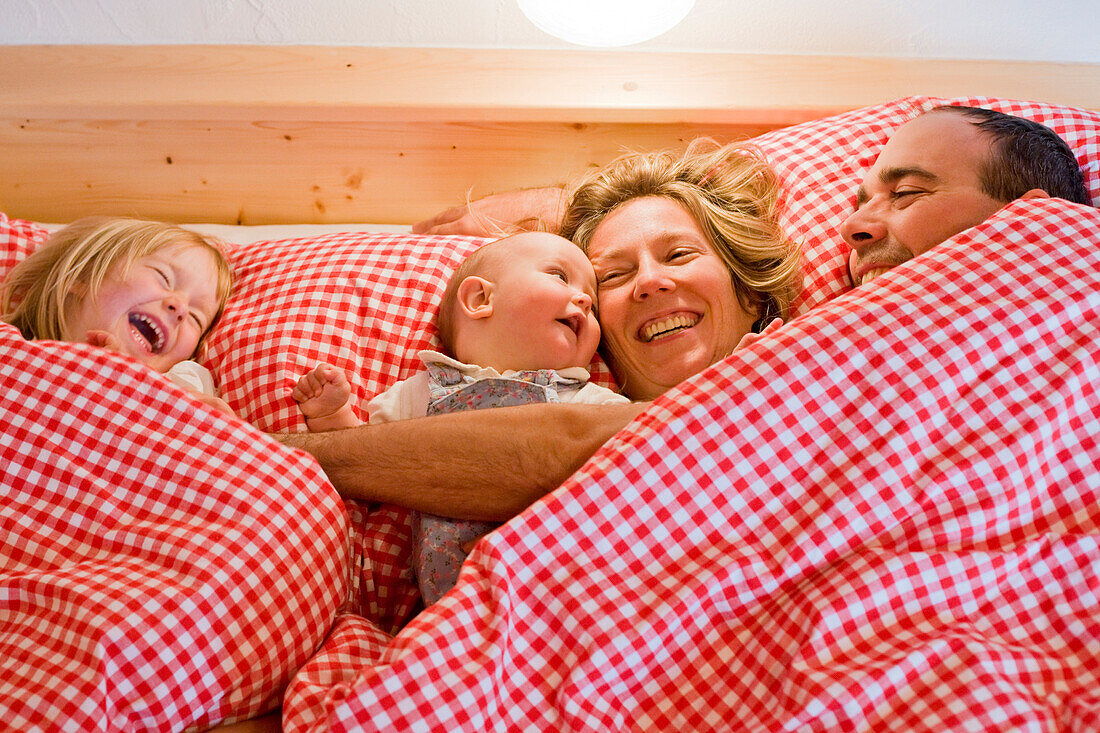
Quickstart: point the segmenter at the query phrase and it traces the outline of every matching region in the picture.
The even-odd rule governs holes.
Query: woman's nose
[[[642,299],[658,292],[666,292],[675,289],[675,283],[671,277],[667,268],[656,262],[640,263],[634,285],[635,298]]]
[[[855,210],[841,225],[839,231],[846,243],[853,249],[858,249],[881,240],[886,236],[886,227],[880,215],[870,208],[865,206]]]

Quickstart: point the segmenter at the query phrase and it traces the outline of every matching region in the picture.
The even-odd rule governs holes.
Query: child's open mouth
[[[164,348],[165,337],[158,324],[150,318],[142,314],[132,313],[128,318],[133,333],[145,342],[148,350],[157,355]]]

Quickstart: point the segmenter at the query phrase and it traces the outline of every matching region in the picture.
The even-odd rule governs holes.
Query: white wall
[[[638,50],[726,52],[1058,61],[1100,63],[1100,2],[1092,0],[697,0],[695,9],[681,25],[661,37],[631,48]],[[0,0],[0,44],[80,43],[105,44],[169,44],[208,43],[539,48],[570,47],[531,26],[512,0]]]

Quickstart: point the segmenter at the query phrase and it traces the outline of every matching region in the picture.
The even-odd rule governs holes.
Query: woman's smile
[[[662,316],[654,319],[643,325],[639,332],[638,336],[641,341],[648,343],[671,336],[694,327],[700,320],[702,316],[694,313],[678,313],[672,315]]]

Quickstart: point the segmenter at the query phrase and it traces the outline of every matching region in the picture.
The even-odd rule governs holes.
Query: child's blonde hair
[[[183,244],[203,247],[213,255],[218,270],[216,289],[219,305],[214,318],[202,336],[206,336],[220,319],[232,288],[232,271],[229,263],[216,241],[182,227],[161,222],[127,218],[89,217],[77,221],[57,231],[41,246],[13,269],[0,287],[0,319],[18,327],[24,338],[61,340],[67,329],[66,300],[71,294],[95,298],[108,272],[117,265],[126,273],[134,261],[169,246]]]

